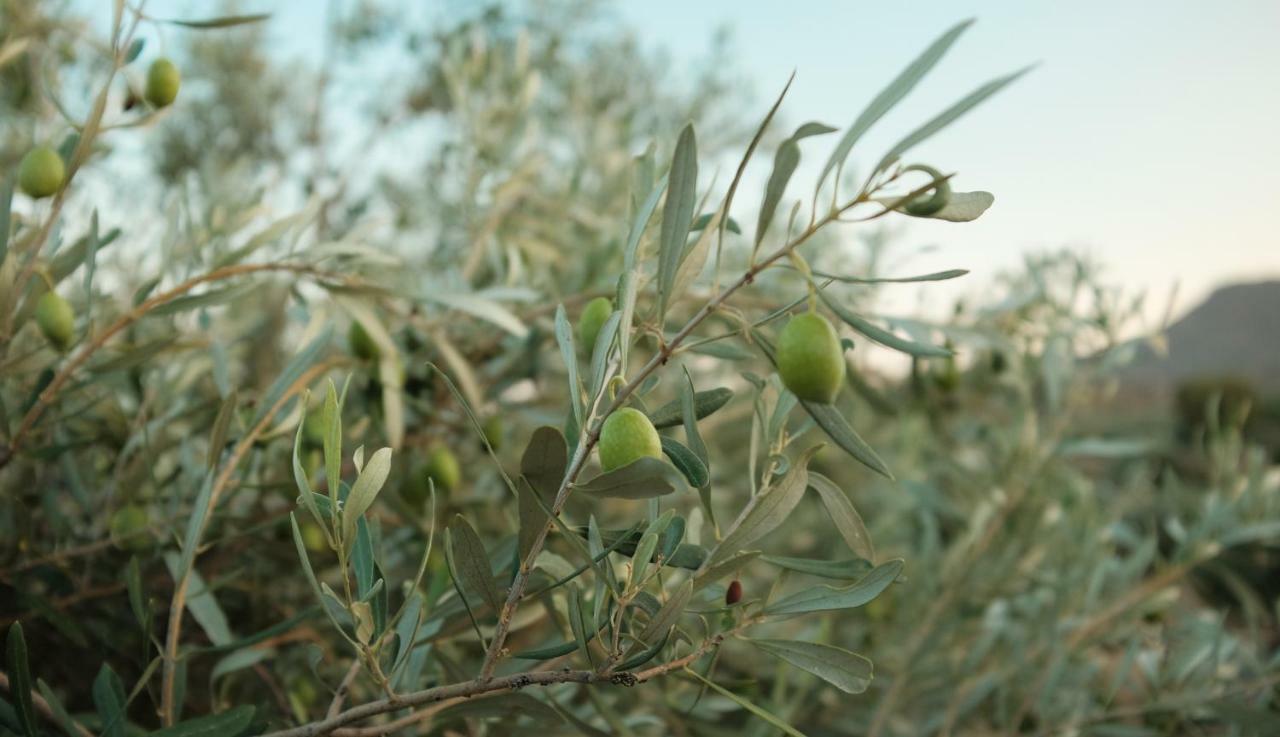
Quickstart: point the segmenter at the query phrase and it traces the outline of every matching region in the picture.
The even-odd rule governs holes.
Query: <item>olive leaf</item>
[[[240,705],[219,713],[190,719],[150,733],[150,737],[237,737],[246,731],[252,722],[256,711],[254,706]]]
[[[992,205],[995,199],[992,193],[984,191],[975,191],[971,192],[952,192],[945,206],[936,212],[928,215],[917,215],[898,208],[902,213],[915,217],[953,222],[971,222],[982,216]],[[892,207],[899,203],[902,198],[894,197],[875,197],[871,199],[887,207]]]
[[[823,585],[804,590],[766,606],[764,614],[776,616],[845,609],[862,606],[874,599],[896,580],[904,565],[902,559],[894,559],[875,567],[865,576],[849,586],[840,588]]]
[[[21,726],[28,737],[36,737],[39,732],[31,696],[32,686],[26,642],[21,622],[15,622],[10,626],[6,639],[6,669],[10,677],[9,690],[16,703],[16,711]]]
[[[789,181],[800,161],[799,141],[807,137],[834,132],[835,128],[816,122],[810,122],[800,126],[791,136],[780,144],[775,155],[773,168],[766,186],[764,198],[759,211],[755,237],[755,248],[759,247],[764,238]]]
[[[557,428],[549,426],[541,426],[534,431],[522,456],[520,467],[521,474],[526,478],[533,489],[545,496],[554,496],[564,476],[568,461],[568,447],[564,436]]]
[[[813,455],[821,446],[808,449],[792,465],[788,472],[771,488],[755,496],[730,527],[724,538],[712,552],[703,567],[708,568],[722,561],[771,532],[783,523],[801,499],[808,482],[807,466]]]
[[[833,646],[816,643],[771,639],[747,639],[755,646],[803,670],[819,677],[843,691],[852,694],[864,693],[869,686],[873,673],[873,663],[864,656]]]
[[[448,545],[460,577],[467,587],[480,596],[482,601],[495,612],[501,609],[502,599],[494,582],[490,560],[481,540],[473,527],[462,515],[456,515],[448,530],[449,534]]]
[[[600,497],[631,499],[645,499],[669,494],[675,491],[679,484],[679,475],[675,468],[660,459],[651,457],[642,457],[627,465],[599,475],[576,486],[580,491]]]
[[[761,555],[760,560],[785,569],[825,578],[845,580],[858,580],[875,567],[869,560],[858,558],[834,561],[783,556]]]
[[[675,439],[661,435],[660,440],[663,452],[684,477],[692,488],[700,489],[708,484],[709,478],[708,470],[699,457],[690,449]]]
[[[841,320],[858,332],[870,339],[885,346],[916,357],[926,358],[933,357],[948,357],[953,355],[953,351],[944,347],[918,343],[898,337],[891,332],[877,326],[854,313],[822,290],[819,294],[822,300]]]
[[[670,631],[676,624],[692,596],[693,584],[692,580],[687,580],[672,593],[667,601],[651,618],[641,631],[638,637],[639,642],[646,643],[652,643],[660,639],[665,639]]]
[[[827,477],[816,473],[810,473],[809,483],[818,493],[839,533],[854,553],[868,560],[875,560],[875,551],[868,531],[862,519],[843,490]]]
[[[823,182],[835,167],[843,163],[858,140],[877,122],[908,94],[938,62],[967,28],[974,22],[971,18],[952,27],[930,45],[874,98],[851,125],[829,157],[818,178],[815,190],[820,188]]]
[[[658,286],[659,305],[658,315],[665,315],[678,268],[685,255],[686,242],[692,223],[696,200],[697,175],[698,171],[695,133],[691,123],[682,130],[676,145],[668,178],[667,196],[664,206],[659,245]]]
[[[392,452],[390,448],[382,448],[373,455],[364,466],[352,487],[342,511],[342,539],[348,551],[354,542],[357,520],[361,518],[373,503],[389,475]]]
[[[695,413],[698,420],[703,419],[720,409],[731,400],[734,395],[733,391],[727,388],[721,387],[714,389],[696,392],[693,397]],[[648,417],[656,429],[662,429],[682,425],[684,418],[682,400],[677,398],[648,413]]]

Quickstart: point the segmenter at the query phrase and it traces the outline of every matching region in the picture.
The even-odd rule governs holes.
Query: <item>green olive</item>
[[[378,346],[362,325],[357,321],[352,321],[348,336],[348,340],[351,351],[358,359],[369,361],[376,360],[380,354]]]
[[[156,108],[164,108],[173,103],[177,96],[179,90],[181,78],[179,70],[170,60],[162,58],[153,62],[148,71],[145,90],[145,99]]]
[[[578,331],[580,340],[587,355],[591,355],[594,349],[595,343],[601,329],[613,310],[612,302],[607,297],[598,297],[588,302],[583,309],[579,319]]]
[[[446,446],[439,446],[431,451],[424,470],[425,476],[433,482],[436,488],[446,492],[457,488],[461,481],[461,470],[457,459],[453,452]]]
[[[137,504],[128,504],[118,509],[112,516],[109,525],[109,534],[113,545],[122,550],[142,550],[148,548],[152,542],[149,533],[149,512],[145,507]]]
[[[599,448],[601,467],[607,472],[627,465],[643,457],[662,458],[662,451],[660,438],[653,424],[643,412],[633,408],[622,408],[612,413],[602,424],[599,440]]]
[[[805,312],[792,318],[780,335],[777,348],[778,371],[784,384],[801,400],[830,404],[839,393],[845,373],[845,364],[842,347],[836,331],[826,318],[814,312]]]
[[[59,350],[65,350],[71,343],[74,336],[74,313],[69,303],[54,291],[48,291],[40,297],[36,305],[35,316],[38,327],[50,343]]]
[[[52,148],[40,146],[30,150],[22,159],[19,165],[18,180],[20,188],[30,197],[38,199],[53,195],[62,187],[65,175],[65,167],[61,156]]]
[[[483,424],[482,429],[485,441],[495,452],[502,448],[504,436],[504,427],[501,415],[495,414],[487,418]]]

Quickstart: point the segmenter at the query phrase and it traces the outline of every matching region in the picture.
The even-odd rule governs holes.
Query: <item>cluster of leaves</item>
[[[1074,260],[1039,261],[1008,284],[1009,298],[939,324],[875,315],[879,284],[958,278],[964,271],[882,277],[877,252],[855,266],[830,234],[837,223],[907,216],[962,222],[982,215],[992,196],[952,190],[951,176],[901,158],[1018,76],[983,85],[900,140],[857,182],[842,173],[859,140],[936,65],[968,25],[951,28],[891,82],[838,138],[808,199],[787,200],[802,151],[838,129],[811,122],[778,139],[775,104],[750,142],[715,118],[725,86],[713,73],[676,95],[634,44],[590,37],[581,6],[520,19],[492,10],[428,37],[408,34],[414,83],[369,105],[368,141],[331,134],[344,125],[343,58],[361,62],[402,31],[369,3],[331,27],[333,56],[315,76],[320,105],[288,119],[290,85],[261,48],[260,15],[180,22],[198,33],[183,73],[206,84],[166,113],[126,108],[130,83],[112,84],[145,49],[132,30],[161,22],[119,2],[108,48],[115,67],[82,117],[64,100],[21,108],[46,131],[68,129],[69,185],[46,207],[0,200],[0,407],[3,424],[0,585],[8,628],[0,732],[121,735],[158,724],[162,735],[506,733],[526,724],[580,733],[977,733],[1058,728],[1151,735],[1193,724],[1267,733],[1276,665],[1262,644],[1272,606],[1230,571],[1230,556],[1275,536],[1276,477],[1225,427],[1210,436],[1203,479],[1152,473],[1149,440],[1077,437],[1076,413],[1130,346],[1117,338],[1128,308]],[[834,404],[799,400],[775,372],[777,326],[797,308],[826,313],[844,326],[852,369]],[[156,173],[179,192],[162,223],[113,215],[124,204],[80,189],[129,137],[156,137]],[[625,406],[641,411],[658,434],[661,454],[603,472],[592,458],[606,418]],[[1177,605],[1168,593],[1195,576],[1211,577],[1242,602],[1247,628],[1228,628],[1209,604]],[[414,177],[397,149],[391,174],[370,176],[382,140],[423,128],[445,132]],[[34,306],[50,288],[69,297],[78,317],[64,354],[35,331]],[[28,19],[0,43],[0,59],[30,63],[63,33]],[[757,149],[777,143],[762,201],[749,218],[733,197]],[[872,343],[913,358],[911,382],[881,381],[863,357]],[[708,184],[698,165],[733,141],[747,150],[727,189]],[[575,331],[570,315],[599,296],[610,301],[598,325]]]

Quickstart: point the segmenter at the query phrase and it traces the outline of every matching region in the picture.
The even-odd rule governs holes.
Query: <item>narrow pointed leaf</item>
[[[845,609],[862,606],[879,596],[899,576],[904,564],[900,558],[879,565],[863,578],[848,586],[840,588],[824,585],[811,588],[782,599],[766,607],[765,614],[776,616]]]
[[[720,409],[730,401],[734,395],[733,391],[727,388],[721,387],[715,389],[697,392],[694,396],[695,413],[698,420],[703,419]],[[682,400],[678,398],[647,414],[657,430],[681,425],[684,420]]]
[[[677,271],[685,254],[686,241],[691,227],[696,203],[697,167],[696,138],[691,123],[683,129],[677,142],[669,174],[666,202],[664,206],[660,240],[658,273],[659,315],[665,314]]]
[[[708,469],[693,451],[675,439],[665,436],[660,436],[661,444],[664,453],[675,467],[685,478],[691,487],[696,489],[704,487],[709,481]]]
[[[473,527],[463,516],[457,515],[450,527],[450,544],[459,575],[470,589],[480,595],[482,601],[496,612],[501,609],[502,600],[494,582],[491,563],[481,540]]]
[[[724,560],[760,539],[780,526],[799,502],[808,484],[807,465],[812,456],[821,446],[814,446],[793,463],[787,473],[772,488],[754,497],[735,521],[724,538],[712,553],[705,566],[709,567]]]
[[[810,473],[809,483],[818,493],[832,521],[852,552],[867,560],[875,560],[875,551],[868,531],[862,519],[844,491],[827,477],[816,473]]]
[[[854,694],[864,693],[869,686],[873,673],[872,661],[863,656],[834,646],[806,642],[770,639],[749,639],[751,643],[763,650],[797,667],[821,678],[847,693]]]
[[[364,466],[352,487],[342,512],[343,540],[349,547],[356,531],[356,524],[373,503],[377,495],[384,485],[390,471],[392,452],[390,448],[382,448],[373,455]]]
[[[860,114],[843,136],[826,163],[818,179],[819,188],[830,172],[845,160],[858,140],[877,122],[910,92],[938,62],[966,29],[974,22],[970,19],[955,25],[936,40],[905,68],[887,87],[882,90]]]
[[[646,499],[673,493],[680,483],[678,473],[674,467],[662,460],[650,457],[643,457],[625,466],[599,475],[590,480],[577,485],[578,489],[594,496],[629,499]]]

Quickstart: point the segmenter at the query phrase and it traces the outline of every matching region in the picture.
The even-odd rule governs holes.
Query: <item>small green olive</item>
[[[380,354],[378,346],[359,321],[352,321],[348,336],[348,340],[351,351],[357,358],[367,361],[376,360]]]
[[[35,316],[37,325],[50,344],[61,351],[69,347],[74,336],[74,313],[69,303],[54,291],[48,291],[40,297],[36,305]]]
[[[643,457],[662,458],[662,451],[660,438],[650,419],[642,412],[633,408],[622,408],[612,413],[604,422],[601,428],[599,443],[600,462],[604,471],[610,471],[627,465]]]
[[[156,108],[164,108],[173,103],[177,96],[180,86],[181,76],[177,67],[169,59],[161,58],[153,62],[148,71],[145,90],[145,99]]]
[[[142,550],[148,548],[152,541],[148,532],[149,528],[149,512],[145,507],[137,504],[128,504],[118,509],[112,516],[109,525],[109,535],[113,545],[122,550]]]
[[[780,335],[777,348],[778,370],[784,384],[801,400],[830,404],[837,395],[844,379],[845,367],[842,347],[836,331],[825,317],[814,312],[805,312],[792,318]]]
[[[578,333],[584,350],[588,356],[592,354],[598,336],[601,329],[613,310],[612,302],[607,297],[598,297],[588,302],[583,309],[579,319]]]
[[[504,434],[504,427],[502,416],[498,414],[494,414],[487,418],[483,424],[482,429],[485,441],[495,452],[500,450],[503,444]]]
[[[457,459],[453,452],[446,446],[439,446],[431,451],[424,471],[427,478],[434,482],[437,489],[447,492],[457,488],[461,481],[461,470]]]
[[[59,191],[63,184],[65,175],[65,167],[61,156],[53,149],[43,146],[32,148],[23,158],[19,165],[18,182],[21,189],[30,197],[38,199],[48,197]]]

